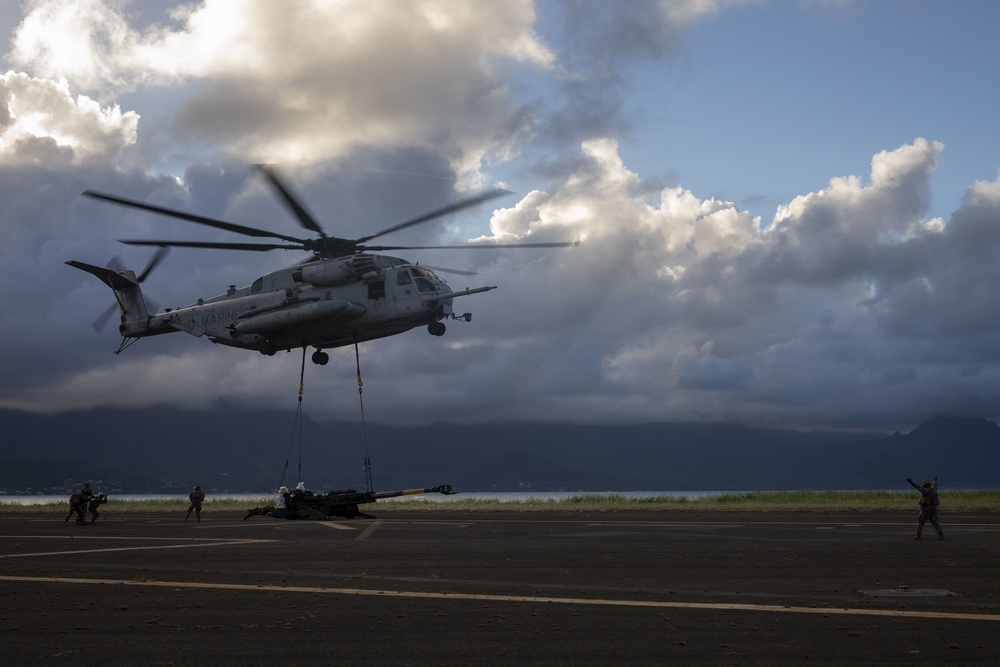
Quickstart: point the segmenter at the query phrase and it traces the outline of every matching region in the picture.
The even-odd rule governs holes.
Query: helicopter
[[[161,240],[118,240],[125,245],[157,247],[156,255],[139,275],[124,266],[98,266],[70,259],[66,264],[96,276],[114,291],[120,315],[119,334],[123,337],[116,355],[140,338],[178,332],[206,338],[214,343],[272,356],[280,350],[315,347],[311,360],[320,366],[329,363],[329,354],[325,350],[400,334],[422,325],[433,336],[444,336],[447,319],[471,322],[471,313],[456,314],[453,310],[453,299],[497,289],[493,285],[455,291],[431,269],[402,258],[377,253],[394,250],[469,248],[556,248],[578,245],[574,242],[422,246],[367,245],[371,240],[460,211],[510,193],[505,190],[492,190],[461,200],[361,238],[349,239],[328,235],[292,193],[272,166],[257,164],[257,169],[276,190],[281,200],[301,226],[315,235],[306,239],[214,219],[93,190],[82,192],[83,196],[253,237],[277,239],[284,243],[243,243]],[[313,254],[309,259],[263,275],[242,289],[230,284],[226,293],[153,314],[139,286],[172,247],[267,251],[276,249],[302,250]]]

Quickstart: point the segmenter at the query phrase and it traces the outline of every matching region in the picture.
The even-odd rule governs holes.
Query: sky
[[[715,422],[798,429],[907,430],[939,414],[1000,418],[1000,86],[998,82],[1000,4],[991,1],[865,0],[536,0],[347,0],[162,2],[150,0],[0,0],[0,31],[5,36],[0,69],[0,407],[50,414],[99,406],[261,407],[296,410],[301,353],[267,357],[179,333],[140,340],[120,354],[114,325],[97,334],[90,324],[114,299],[103,283],[64,264],[67,259],[102,265],[114,258],[139,272],[154,253],[115,239],[248,240],[217,230],[81,198],[88,188],[291,235],[304,232],[250,167],[258,163],[276,164],[328,234],[354,239],[492,187],[512,193],[474,209],[380,239],[395,244],[580,240],[580,246],[557,250],[397,251],[413,261],[478,273],[444,277],[455,290],[490,284],[499,289],[455,300],[456,312],[472,311],[472,322],[452,322],[442,338],[420,329],[360,346],[366,420],[395,425],[523,421],[588,423]],[[304,258],[293,252],[250,253],[178,248],[142,283],[146,296],[162,308],[187,305]],[[354,350],[342,347],[324,368],[307,363],[303,407],[315,419],[359,418]]]

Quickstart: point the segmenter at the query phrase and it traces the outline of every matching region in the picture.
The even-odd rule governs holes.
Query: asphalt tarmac
[[[200,523],[183,522],[183,515],[116,513],[110,507],[93,526],[63,525],[61,516],[0,514],[0,661],[8,665],[498,665],[962,664],[1000,665],[1000,515],[941,516],[947,539],[939,542],[931,529],[920,542],[911,539],[916,515],[647,512],[636,513],[392,511],[371,520],[293,521],[206,510]]]

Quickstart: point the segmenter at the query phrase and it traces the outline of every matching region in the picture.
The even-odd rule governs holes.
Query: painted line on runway
[[[299,593],[438,600],[479,601],[651,608],[688,609],[719,611],[740,611],[786,613],[837,616],[855,616],[1000,622],[1000,615],[951,612],[936,612],[883,609],[834,608],[724,603],[709,603],[581,598],[425,592],[413,591],[257,585],[146,580],[142,581],[128,580],[14,576],[0,575],[0,581],[28,583],[52,583],[82,585],[114,585],[192,589],[251,591],[275,593]]]
[[[379,529],[384,522],[381,520],[376,520],[363,531],[356,539],[356,541],[361,541],[367,539]]]
[[[612,522],[606,521],[604,522],[588,522],[584,524],[589,527],[657,527],[680,528],[746,528],[751,527],[751,524],[745,523],[736,523],[730,522],[726,523],[706,522],[640,522],[618,521]],[[571,523],[569,522],[558,522],[561,523]]]
[[[199,548],[211,546],[235,546],[273,542],[277,540],[231,540],[210,542],[200,541],[188,541],[184,544],[108,548],[67,550],[44,552],[9,554],[0,554],[0,559],[61,555],[106,553],[113,552],[136,551],[187,548]]]
[[[688,527],[712,527],[733,528],[754,527],[752,528],[797,526],[808,527],[820,525],[834,525],[846,527],[866,527],[907,526],[913,525],[914,521],[910,520],[890,521],[871,521],[864,523],[834,524],[811,521],[765,521],[750,519],[736,521],[685,521],[681,520],[669,521],[610,520],[604,521],[585,521],[587,525],[599,526],[605,525]],[[1000,523],[994,522],[969,522],[957,521],[950,517],[948,525],[960,528],[969,528],[973,527],[995,529],[1000,528]],[[571,520],[548,520],[544,521],[522,520],[503,520],[489,519],[478,521],[482,523],[492,522],[501,523],[568,523],[577,523]]]
[[[322,521],[318,524],[332,529],[353,531],[357,529],[338,522],[326,521]]]
[[[187,541],[219,541],[218,537],[166,537],[144,536],[110,536],[99,534],[79,535],[31,535],[11,534],[9,535],[0,535],[0,539],[9,539],[28,540],[32,539],[45,540],[90,540],[113,541],[156,541],[177,542],[182,540]],[[262,540],[237,538],[229,541],[236,542],[254,542]]]

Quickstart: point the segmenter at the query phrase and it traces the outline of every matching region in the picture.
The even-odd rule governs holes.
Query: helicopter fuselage
[[[454,297],[489,291],[493,286],[455,292],[432,271],[396,257],[372,254],[357,254],[353,256],[318,260],[265,274],[248,286],[241,288],[231,285],[226,293],[157,314],[147,314],[138,309],[123,307],[119,330],[123,338],[138,338],[181,331],[197,337],[205,336],[214,343],[273,354],[277,351],[312,346],[319,351],[402,333],[418,326],[427,326],[430,333],[441,336],[445,329],[442,320],[449,318],[470,320],[472,315],[455,316],[452,309]],[[134,279],[134,272],[124,270],[118,273],[126,283]]]

